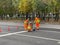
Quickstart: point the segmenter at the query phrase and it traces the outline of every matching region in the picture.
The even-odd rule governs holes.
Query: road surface
[[[16,27],[19,25],[15,24],[17,25],[13,24],[15,25],[8,24],[10,25],[4,24],[6,23],[1,24],[0,22],[0,30],[2,30],[2,32],[0,32],[0,45],[60,45],[60,31],[56,30],[58,31],[51,29],[47,30],[49,29],[41,29],[34,32],[29,32],[23,30],[25,29],[21,26],[18,27],[18,30]],[[9,25],[10,31],[8,31],[8,27]],[[22,25],[22,24],[21,23],[21,25]]]

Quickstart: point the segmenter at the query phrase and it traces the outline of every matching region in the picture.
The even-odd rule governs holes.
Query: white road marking
[[[60,44],[60,42],[56,42],[59,44]]]
[[[42,39],[54,41],[59,41],[60,43],[60,40],[59,39],[55,39],[43,37],[34,36],[28,35],[21,34],[17,34],[15,35],[22,36],[33,38]]]
[[[38,31],[49,32],[56,33],[60,33],[60,32],[56,31],[52,31],[44,30],[40,30]]]
[[[20,31],[20,32],[8,33],[9,34],[0,35],[0,37],[8,36],[20,33],[28,32],[26,31]]]

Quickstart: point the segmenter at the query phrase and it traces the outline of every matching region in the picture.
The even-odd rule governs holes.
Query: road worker
[[[40,26],[40,19],[37,17],[35,17],[35,25],[37,30],[39,30]]]
[[[29,19],[26,19],[24,22],[24,28],[26,31],[28,26],[29,20]]]
[[[32,30],[32,23],[31,21],[28,25],[28,32],[31,32]]]

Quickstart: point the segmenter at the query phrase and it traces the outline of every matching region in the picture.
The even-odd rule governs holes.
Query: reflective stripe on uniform
[[[28,29],[31,29],[31,26],[28,26]]]

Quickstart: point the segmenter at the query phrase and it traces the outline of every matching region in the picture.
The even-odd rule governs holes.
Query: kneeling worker
[[[28,25],[28,32],[31,32],[32,30],[32,23],[31,21]]]

